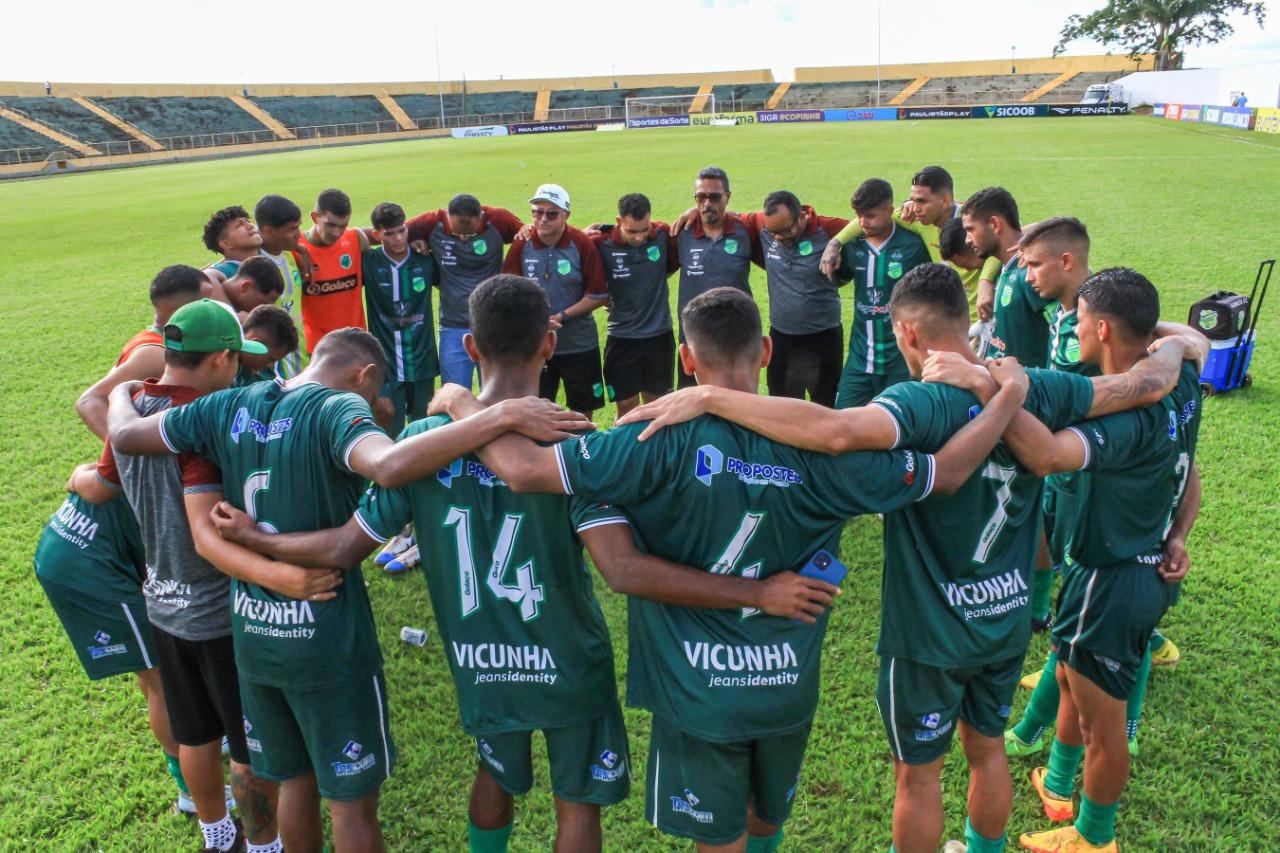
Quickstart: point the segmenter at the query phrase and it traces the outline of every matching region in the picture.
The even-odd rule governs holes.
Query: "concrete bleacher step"
[[[282,123],[259,106],[242,95],[230,95],[229,99],[238,106],[252,116],[275,134],[278,139],[295,139],[296,135]]]
[[[86,156],[98,156],[102,152],[58,130],[23,113],[0,105],[0,117],[12,121],[29,130],[39,134],[79,153]]]
[[[76,92],[71,96],[71,100],[93,113],[100,118],[108,122],[143,144],[152,151],[163,151],[165,147],[139,128],[108,110]]]
[[[777,109],[791,87],[791,82],[781,82],[770,96],[766,104],[766,109],[771,110]]]
[[[412,130],[416,129],[416,125],[399,105],[385,89],[374,95],[382,105],[402,129],[407,130]]]
[[[1053,90],[1065,84],[1078,75],[1081,72],[1073,70],[1068,70],[1024,96],[1020,100],[1025,103],[1035,102]]]
[[[543,88],[537,92],[534,110],[534,121],[544,121],[548,118],[552,93],[550,89]]]
[[[893,107],[900,105],[926,85],[931,78],[926,76],[915,78],[887,103]]]
[[[713,88],[713,84],[703,84],[698,89],[693,99],[690,104],[689,113],[698,113],[705,112]]]

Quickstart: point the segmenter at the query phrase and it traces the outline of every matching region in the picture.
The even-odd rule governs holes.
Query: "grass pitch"
[[[878,123],[563,134],[538,138],[416,141],[97,173],[0,185],[0,301],[5,333],[0,343],[2,550],[0,573],[10,602],[0,612],[0,849],[166,850],[197,846],[197,828],[172,812],[173,790],[131,679],[87,682],[32,574],[31,554],[73,465],[94,458],[100,449],[73,412],[75,396],[110,367],[122,342],[151,319],[146,284],[162,265],[212,261],[200,243],[200,227],[213,209],[281,192],[307,209],[320,189],[337,185],[352,195],[359,225],[378,201],[395,200],[411,213],[441,207],[457,191],[521,212],[534,186],[554,180],[572,192],[574,225],[611,220],[619,194],[644,191],[667,220],[689,205],[693,175],[702,165],[719,164],[731,174],[734,209],[756,209],[768,191],[788,187],[820,212],[846,216],[851,190],[865,177],[885,176],[902,195],[915,168],[937,162],[951,169],[961,195],[994,183],[1012,190],[1027,222],[1053,214],[1074,214],[1089,224],[1096,268],[1123,263],[1145,272],[1162,290],[1164,318],[1184,321],[1190,303],[1214,290],[1247,288],[1258,260],[1280,252],[1272,200],[1280,196],[1280,137],[1134,118]],[[1280,463],[1271,443],[1280,431],[1274,309],[1262,318],[1254,388],[1207,401],[1200,446],[1205,505],[1191,541],[1193,571],[1163,627],[1184,652],[1178,671],[1154,673],[1140,737],[1142,747],[1119,817],[1119,839],[1128,851],[1280,850],[1271,777],[1280,759],[1274,696],[1280,639],[1275,531],[1280,528]],[[878,521],[863,518],[847,526],[840,553],[852,571],[829,628],[823,692],[786,849],[882,851],[888,847],[894,780],[874,699],[880,558]],[[370,571],[371,593],[384,649],[399,767],[383,793],[381,812],[390,848],[400,850],[464,850],[467,792],[474,765],[471,742],[460,731],[452,688],[421,577],[389,578]],[[627,711],[637,777],[630,799],[605,815],[606,850],[684,850],[645,824],[642,805],[648,714]],[[544,758],[538,760],[534,793],[519,802],[512,850],[548,850],[555,829]],[[947,837],[962,837],[966,780],[962,758],[953,753],[944,772]],[[1011,835],[1046,825],[1026,778],[1032,761],[1017,760]],[[625,603],[600,586],[622,673],[625,662]],[[425,649],[398,641],[401,625],[426,626],[433,634]],[[1031,645],[1028,668],[1043,660],[1043,637]],[[765,302],[763,275],[752,274],[758,300]]]

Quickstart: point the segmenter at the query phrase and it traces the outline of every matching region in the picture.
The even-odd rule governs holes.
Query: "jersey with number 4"
[[[877,652],[938,667],[973,666],[1004,660],[1026,647],[1030,637],[1029,582],[1039,538],[1038,516],[1041,510],[1041,479],[1022,468],[1002,443],[953,495],[938,495],[886,516],[881,629]],[[934,452],[981,410],[973,394],[943,384],[908,382],[892,386],[871,402],[893,416],[898,432],[897,444]],[[1033,370],[1025,408],[1052,429],[1060,429],[1086,416],[1093,401],[1093,387],[1089,379],[1064,372]]]
[[[784,446],[710,415],[663,430],[645,442],[635,440],[642,425],[628,426],[567,441],[555,447],[566,492],[621,506],[634,522],[642,549],[660,557],[712,573],[762,579],[786,570],[799,570],[821,548],[835,553],[844,521],[860,514],[893,511],[928,495],[933,477],[933,457],[909,450],[829,456]],[[709,741],[730,742],[790,732],[808,725],[816,707],[820,678],[820,654],[827,613],[813,626],[751,610],[701,609],[662,604],[633,597],[629,599],[628,703],[647,708],[673,726]]]
[[[594,594],[578,533],[595,526],[628,523],[616,508],[562,495],[516,494],[472,454],[452,462],[435,475],[396,489],[370,488],[354,517],[371,537],[383,542],[413,521],[434,611],[455,683],[464,729],[474,736],[517,730],[565,726],[596,719],[617,700],[613,652],[605,620]],[[400,440],[449,423],[448,417],[436,416],[409,424]]]
[[[164,413],[161,428],[164,441],[175,452],[193,452],[216,462],[222,472],[225,500],[252,517],[262,529],[283,533],[340,527],[349,519],[360,498],[365,480],[349,468],[349,455],[358,442],[372,435],[385,435],[374,423],[368,404],[356,394],[334,390],[313,382],[286,387],[274,381],[214,393]],[[231,580],[232,630],[239,675],[250,682],[282,687],[315,688],[347,684],[379,671],[382,664],[366,587],[358,565],[345,570],[335,598],[320,602],[294,599],[238,579]]]

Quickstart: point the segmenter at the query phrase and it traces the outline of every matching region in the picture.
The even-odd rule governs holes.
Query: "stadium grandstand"
[[[279,148],[443,135],[455,128],[551,122],[624,120],[629,103],[642,103],[681,113],[1033,103],[1077,103],[1088,87],[1151,68],[1150,57],[1078,56],[1009,61],[997,60],[888,66],[796,68],[794,81],[777,81],[768,69],[729,72],[546,79],[326,85],[137,85],[0,82],[0,176],[248,153]]]

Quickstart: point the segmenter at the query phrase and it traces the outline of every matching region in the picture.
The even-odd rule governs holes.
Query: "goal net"
[[[699,97],[696,93],[683,95],[643,96],[625,98],[624,102],[625,116],[627,120],[646,117],[684,115],[689,113],[692,106]],[[714,93],[706,96],[707,100],[703,112],[716,113],[716,99]]]

